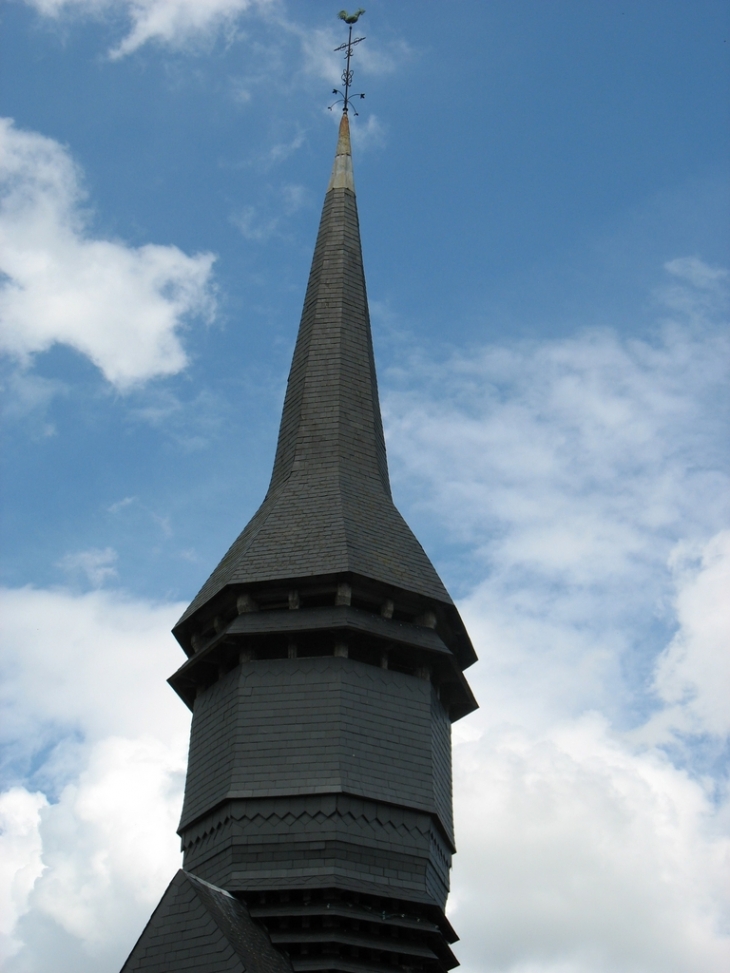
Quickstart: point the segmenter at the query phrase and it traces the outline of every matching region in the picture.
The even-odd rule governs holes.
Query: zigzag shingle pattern
[[[264,887],[289,889],[338,885],[351,891],[406,895],[412,900],[444,906],[448,892],[451,850],[430,814],[338,794],[334,795],[229,802],[200,825],[185,834],[185,867],[211,881],[224,881],[231,890],[251,890]]]

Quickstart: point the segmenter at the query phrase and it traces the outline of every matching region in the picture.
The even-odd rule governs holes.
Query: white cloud
[[[285,228],[287,219],[309,204],[310,198],[305,187],[295,184],[284,184],[269,192],[265,201],[256,205],[249,205],[231,216],[231,221],[247,240],[259,242],[268,240],[274,236],[285,237],[286,233]]]
[[[50,402],[57,396],[65,394],[68,390],[68,386],[58,380],[45,378],[28,372],[21,372],[11,367],[7,371],[1,386],[6,395],[2,413],[5,418],[15,421],[30,418],[43,417]],[[43,435],[53,435],[56,430],[53,426],[44,422],[42,428]]]
[[[48,803],[42,793],[30,793],[22,787],[14,787],[0,795],[0,957],[9,955],[19,945],[12,941],[11,937],[17,918],[27,910],[28,897],[43,868],[41,857],[42,845],[39,832],[40,812]]]
[[[107,509],[108,513],[116,514],[127,507],[135,504],[138,500],[138,498],[133,496],[128,496],[108,506]]]
[[[138,737],[131,739],[111,737],[93,746],[80,773],[62,791],[58,801],[42,810],[38,836],[42,844],[43,871],[28,898],[26,915],[21,927],[25,944],[17,959],[20,969],[43,969],[43,958],[35,953],[33,928],[60,929],[78,942],[78,953],[103,963],[103,969],[118,969],[144,926],[161,893],[180,864],[179,842],[175,833],[179,818],[185,767],[185,748],[172,748],[151,737]]]
[[[14,829],[2,841],[10,853],[0,873],[4,895],[9,889],[14,897],[11,914],[13,936],[6,936],[7,953],[13,957],[2,968],[25,973],[45,973],[52,959],[54,970],[118,971],[181,860],[175,831],[180,815],[186,751],[149,737],[111,738],[95,743],[77,769],[77,773],[51,805],[42,796],[17,787],[0,797],[0,808],[15,803]],[[14,881],[4,873],[18,866]]]
[[[482,709],[455,727],[455,790],[458,844],[451,906],[464,973],[718,973],[730,968],[729,805],[723,769],[708,775],[702,749],[686,741],[679,770],[661,748],[681,734],[714,734],[720,745],[727,738],[728,660],[728,456],[725,425],[727,333],[718,314],[723,304],[723,274],[693,259],[671,262],[665,304],[671,318],[651,340],[624,339],[610,331],[476,349],[470,356],[413,357],[405,370],[388,375],[387,424],[396,495],[408,492],[413,508],[427,508],[429,521],[446,521],[445,534],[461,538],[450,572],[471,592],[459,605],[481,660],[468,674]]]
[[[33,764],[35,785],[13,786],[0,796],[4,827],[0,894],[9,905],[6,943],[14,956],[3,969],[40,973],[48,969],[51,955],[54,970],[118,969],[180,861],[176,829],[181,803],[189,722],[188,710],[166,684],[166,677],[185,659],[168,630],[182,609],[179,604],[153,605],[103,590],[83,595],[26,588],[0,591],[2,635],[2,741],[7,763],[6,778]]]
[[[20,763],[39,753],[55,741],[93,743],[111,736],[134,738],[143,732],[173,746],[186,736],[187,710],[165,683],[184,658],[169,631],[184,606],[146,604],[103,589],[76,596],[64,590],[25,589],[0,589],[0,640],[3,646],[0,699],[2,714],[0,739],[13,760]],[[61,763],[68,757],[64,751],[57,757]]]
[[[266,153],[263,164],[270,166],[281,162],[286,159],[298,150],[305,143],[305,138],[304,134],[300,129],[292,139],[282,143],[277,143],[270,148]],[[284,197],[282,201],[285,207],[289,206],[289,201],[291,197],[287,195],[287,189],[298,191],[303,195],[307,192],[306,188],[302,186],[296,187],[297,186],[287,187],[283,187]]]
[[[70,575],[82,574],[93,587],[99,587],[118,576],[114,565],[118,557],[116,550],[108,547],[104,549],[91,549],[65,555],[58,564]]]
[[[670,706],[656,717],[654,725],[690,733],[707,733],[721,737],[730,736],[730,529],[718,534],[698,550],[684,545],[679,546],[672,559],[677,585],[676,610],[679,630],[657,663],[655,686],[660,698]]]
[[[699,328],[692,312],[689,323],[675,320],[652,340],[623,339],[608,330],[550,342],[526,342],[475,350],[469,358],[457,355],[437,363],[422,358],[411,361],[407,371],[389,376],[396,389],[386,396],[389,449],[397,492],[404,490],[454,537],[460,537],[470,557],[460,550],[451,569],[464,588],[472,588],[462,607],[472,636],[479,643],[487,706],[519,710],[519,719],[543,727],[556,717],[596,707],[619,720],[635,721],[652,705],[642,685],[672,626],[674,581],[668,563],[677,544],[704,544],[727,524],[730,483],[722,403],[727,400],[726,365],[730,350],[726,332],[705,317]],[[626,666],[634,667],[628,685]]]
[[[366,150],[372,147],[381,147],[384,145],[386,136],[384,127],[376,114],[369,112],[366,121],[359,119],[353,119],[351,126],[352,141],[354,146],[360,151]]]
[[[346,37],[341,24],[331,23],[325,27],[307,28],[294,19],[295,4],[287,8],[278,0],[24,0],[41,15],[53,21],[73,15],[97,18],[124,19],[128,27],[126,35],[108,54],[113,59],[123,58],[152,42],[171,49],[198,48],[222,33],[230,38],[239,39],[238,24],[243,15],[258,17],[261,24],[273,28],[277,38],[264,44],[259,37],[256,54],[265,54],[266,66],[261,74],[256,71],[247,79],[235,79],[232,84],[233,99],[244,104],[251,100],[250,84],[263,81],[270,86],[273,74],[280,74],[282,36],[285,32],[300,46],[303,74],[325,81],[334,87],[341,87],[341,76],[344,66],[343,51],[335,51]],[[393,74],[399,66],[413,57],[412,48],[404,40],[371,41],[357,47],[356,69],[371,77]]]
[[[711,267],[696,257],[674,258],[665,264],[665,268],[669,273],[682,280],[689,281],[694,287],[704,291],[708,290],[716,293],[725,292],[725,284],[730,276],[729,272],[725,268]]]
[[[259,9],[268,6],[274,0],[25,0],[43,16],[57,18],[64,14],[73,13],[95,16],[117,13],[121,10],[129,23],[129,32],[110,54],[113,58],[122,57],[135,51],[148,42],[154,42],[176,48],[210,37],[220,30],[230,28],[240,15],[251,8]]]
[[[658,753],[636,753],[612,737],[601,718],[589,715],[536,736],[517,729],[487,731],[478,742],[456,747],[457,840],[462,853],[456,857],[450,914],[462,940],[457,950],[465,973],[662,973],[722,973],[730,967],[730,890],[727,885],[730,839],[719,831],[722,821],[704,788]]]
[[[647,555],[647,542],[682,525],[695,525],[708,514],[695,511],[699,494],[711,499],[713,471],[691,469],[691,450],[700,453],[719,425],[710,408],[713,395],[722,395],[727,339],[720,333],[696,340],[690,333],[674,331],[655,343],[622,340],[609,331],[551,343],[533,343],[480,350],[467,359],[456,356],[439,366],[414,361],[409,372],[413,386],[424,380],[425,388],[388,395],[389,426],[402,473],[428,484],[429,504],[446,512],[450,529],[483,542],[482,555],[499,563],[564,574],[565,579],[587,581],[624,572],[629,563]],[[446,477],[433,461],[434,450],[448,460]],[[722,499],[712,503],[710,517],[722,506]],[[677,474],[683,479],[682,490],[675,486]],[[697,431],[699,417],[707,423]]]
[[[728,286],[729,272],[723,268],[711,267],[696,257],[686,257],[673,259],[665,264],[665,268],[674,281],[660,291],[661,297],[666,305],[673,311],[677,311],[696,323],[705,321],[708,315],[713,315],[726,309],[728,302]]]
[[[18,130],[10,120],[0,120],[0,169],[2,229],[0,233],[0,269],[6,277],[0,288],[0,350],[27,365],[32,356],[58,343],[68,345],[89,358],[115,387],[124,390],[156,376],[178,373],[186,364],[186,356],[178,335],[185,320],[192,315],[211,316],[214,306],[210,288],[212,254],[186,255],[176,247],[147,244],[136,249],[118,241],[96,239],[90,234],[79,173],[65,147],[36,133]]]
[[[330,24],[325,27],[307,29],[290,20],[282,23],[283,27],[300,38],[304,60],[304,70],[315,77],[323,79],[336,88],[342,88],[341,76],[345,67],[345,51],[337,50],[347,38],[342,29],[342,25]],[[378,44],[371,41],[356,46],[352,66],[358,78],[360,67],[365,75],[389,75],[412,56],[411,47],[403,40]],[[366,20],[361,20],[355,31],[355,36],[367,35]],[[358,93],[362,88],[357,79],[353,85]]]

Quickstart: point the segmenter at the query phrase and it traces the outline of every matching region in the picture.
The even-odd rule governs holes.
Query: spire
[[[343,113],[332,172],[326,195],[286,394],[271,482],[264,502],[212,574],[178,624],[182,623],[226,586],[339,574],[350,572],[451,605],[451,600],[425,552],[392,502],[374,360],[353,176],[348,116]]]
[[[463,673],[477,658],[462,622],[432,565],[392,502],[378,395],[360,241],[347,118],[353,39],[349,33],[344,76],[343,112],[332,176],[327,190],[286,393],[271,481],[263,503],[174,629],[188,657],[169,682],[193,712],[180,836],[184,862],[124,967],[124,971],[196,969],[254,973],[336,970],[446,973],[458,964],[450,946],[457,938],[445,915],[453,840],[450,724],[478,707]],[[351,26],[363,13],[339,15]]]
[[[343,113],[332,173],[327,191],[287,389],[269,495],[295,470],[308,479],[326,469],[356,476],[364,483],[372,479],[389,498],[390,488],[376,378],[360,240],[347,115]]]

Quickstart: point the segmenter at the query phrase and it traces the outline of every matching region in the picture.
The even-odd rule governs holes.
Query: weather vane
[[[360,7],[355,13],[350,14],[345,10],[341,10],[338,15],[349,27],[348,41],[335,48],[335,52],[340,51],[345,51],[346,65],[341,77],[344,91],[334,88],[333,93],[340,96],[329,108],[331,111],[337,103],[343,102],[343,115],[348,113],[350,97],[364,99],[365,93],[350,95],[350,88],[353,78],[353,73],[350,66],[354,46],[365,40],[365,36],[353,39],[352,34],[353,26],[366,11]],[[355,115],[359,114],[353,110]]]

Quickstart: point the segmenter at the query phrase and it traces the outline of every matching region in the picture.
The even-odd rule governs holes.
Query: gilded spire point
[[[327,192],[333,189],[347,189],[354,193],[355,189],[348,114],[343,113],[340,123],[336,152]]]
[[[349,124],[349,119],[347,114],[343,113],[339,126],[337,147],[336,151],[336,155],[351,155],[350,129]]]

